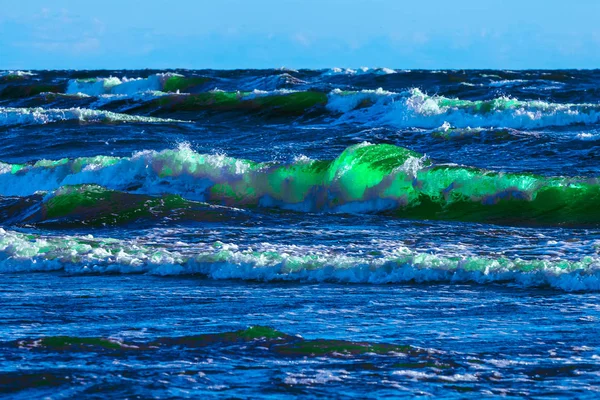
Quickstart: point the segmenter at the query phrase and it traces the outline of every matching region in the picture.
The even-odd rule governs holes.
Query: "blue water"
[[[596,398],[600,387],[600,259],[597,252],[600,244],[600,112],[598,71],[459,71],[329,70],[149,71],[0,71],[0,322],[0,392],[12,398],[383,398],[419,397],[470,398],[489,396],[541,398]]]

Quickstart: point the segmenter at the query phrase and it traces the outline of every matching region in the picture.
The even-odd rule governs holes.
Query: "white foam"
[[[169,123],[176,122],[185,122],[176,120],[151,117],[124,114],[107,111],[80,108],[58,109],[45,109],[40,107],[34,108],[22,108],[0,107],[0,126],[27,125],[38,125],[56,122],[74,120],[92,122],[100,122],[104,121],[119,122]]]
[[[381,75],[385,75],[394,74],[398,72],[394,69],[386,68],[377,68],[361,67],[357,69],[346,68],[342,68],[334,67],[324,72],[324,76],[349,75],[362,75],[366,74]]]
[[[418,89],[412,89],[408,92],[402,93],[389,92],[382,89],[353,92],[345,92],[337,89],[330,92],[327,106],[330,111],[343,114],[339,122],[383,123],[398,127],[436,128],[446,123],[458,128],[464,128],[472,126],[483,127],[502,127],[520,129],[530,129],[551,126],[563,126],[581,123],[591,124],[600,122],[600,105],[588,104],[558,104],[539,101],[530,101],[526,102],[508,98],[499,98],[485,102],[464,101],[425,94]]]
[[[334,89],[330,94],[330,98],[328,103],[328,107],[334,110],[344,112],[348,112],[354,109],[365,100],[369,100],[375,103],[384,100],[389,100],[398,96],[400,94],[379,88],[375,90],[363,90],[359,92],[349,92],[338,89]]]
[[[244,93],[238,92],[240,100],[249,100],[257,98],[275,96],[282,96],[298,92],[298,91],[287,89],[278,89],[269,91],[263,90],[254,89],[249,93]]]
[[[188,96],[188,93],[170,93],[159,91],[143,91],[130,94],[102,94],[98,96],[96,101],[90,107],[96,108],[100,108],[108,104],[116,101],[125,100],[132,100],[136,103],[145,102],[153,100],[167,95],[172,96]]]
[[[25,77],[36,76],[37,74],[30,71],[12,70],[8,70],[10,71],[0,71],[0,77],[3,76],[14,76]]]
[[[168,73],[152,74],[146,78],[129,78],[125,77],[121,78],[115,77],[88,79],[78,79],[70,80],[68,84],[66,93],[70,94],[79,93],[84,93],[91,96],[110,95],[126,95],[131,96],[141,92],[161,91],[165,83],[169,77],[182,75]]]
[[[231,175],[240,175],[246,172],[250,165],[246,161],[228,157],[224,155],[199,154],[190,149],[189,145],[183,144],[176,149],[160,151],[143,151],[135,153],[130,157],[119,158],[102,156],[55,161],[41,160],[34,164],[21,166],[13,174],[13,167],[6,164],[0,170],[0,194],[7,195],[27,196],[39,191],[53,191],[64,185],[96,184],[111,189],[124,190],[132,185],[141,185],[139,192],[150,194],[164,194],[164,183],[170,183],[168,190],[195,200],[203,200],[208,187]]]
[[[576,138],[583,141],[594,141],[599,139],[600,138],[600,134],[594,133],[580,133],[576,135]]]
[[[309,83],[296,77],[288,73],[281,73],[283,74],[252,78],[247,80],[243,80],[238,83],[237,89],[241,91],[248,91],[258,89],[266,91],[275,91],[283,85],[301,85]]]
[[[489,83],[489,86],[494,87],[516,86],[529,82],[530,81],[519,79],[512,79],[514,80],[509,80],[493,81]]]
[[[172,248],[130,240],[101,239],[89,236],[51,236],[29,235],[0,228],[0,273],[63,270],[69,273],[146,273],[158,275],[200,274],[212,279],[233,279],[269,281],[328,282],[384,284],[409,282],[476,283],[506,283],[527,287],[545,286],[566,291],[600,291],[600,260],[596,257],[584,257],[580,261],[548,260],[495,259],[455,254],[440,255],[417,252],[402,246],[381,252],[381,256],[370,256],[363,254],[340,254],[324,246],[304,246],[263,243],[246,248],[237,245],[218,242],[211,244],[197,244],[176,248]]]

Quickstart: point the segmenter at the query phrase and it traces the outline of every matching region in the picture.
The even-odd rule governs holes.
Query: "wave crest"
[[[563,126],[577,124],[594,124],[600,122],[600,105],[592,104],[562,104],[539,101],[523,101],[506,97],[477,101],[454,99],[436,95],[430,96],[415,88],[405,93],[396,93],[379,89],[377,90],[365,90],[358,92],[335,90],[330,93],[327,106],[330,111],[343,114],[341,121],[351,121],[367,123],[383,123],[399,127],[435,128],[447,123],[459,128],[476,127],[500,127],[520,129],[531,129],[552,126]]]

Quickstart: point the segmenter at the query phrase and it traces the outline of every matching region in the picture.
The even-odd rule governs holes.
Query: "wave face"
[[[272,207],[305,212],[379,213],[388,212],[399,216],[420,219],[432,219],[503,223],[558,225],[599,225],[600,181],[591,178],[547,177],[531,174],[503,173],[455,165],[434,164],[421,154],[396,146],[363,143],[349,147],[334,160],[320,161],[302,158],[290,164],[271,162],[261,163],[219,155],[199,154],[185,144],[174,150],[140,152],[125,158],[104,156],[55,160],[41,160],[31,164],[0,164],[0,194],[6,196],[31,196],[40,191],[55,192],[48,202],[93,206],[113,196],[111,190],[146,195],[176,195],[186,199],[233,207]],[[99,185],[100,188],[85,186],[75,191],[63,188],[73,185]],[[181,199],[174,202],[185,208]]]
[[[266,91],[255,90],[244,92],[232,92],[216,91],[194,94],[160,94],[140,105],[135,107],[136,110],[157,110],[161,113],[167,112],[190,111],[231,112],[235,111],[243,113],[280,115],[278,116],[293,115],[299,116],[309,112],[321,113],[325,111],[324,107],[327,102],[327,94],[312,91],[306,92],[296,92],[288,90]]]

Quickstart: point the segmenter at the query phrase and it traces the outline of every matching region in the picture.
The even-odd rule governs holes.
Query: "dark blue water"
[[[600,287],[600,163],[600,108],[598,71],[427,71],[333,70],[141,71],[45,71],[0,73],[0,236],[0,392],[16,398],[282,398],[293,397],[364,398],[432,396],[451,398],[494,396],[541,398],[596,398],[600,385],[599,297]]]

